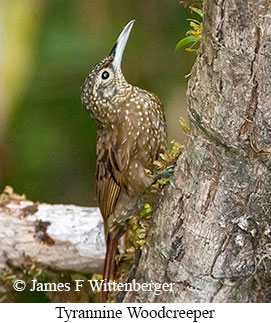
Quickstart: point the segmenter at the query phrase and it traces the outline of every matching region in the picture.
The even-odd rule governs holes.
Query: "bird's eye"
[[[109,77],[109,73],[106,71],[105,70],[102,74],[102,79],[104,79],[104,80],[108,78]]]

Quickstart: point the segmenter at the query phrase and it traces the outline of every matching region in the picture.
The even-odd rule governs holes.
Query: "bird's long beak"
[[[125,27],[119,36],[116,43],[115,44],[111,51],[109,57],[110,55],[113,59],[113,66],[115,70],[120,69],[121,65],[122,57],[124,51],[132,28],[135,21],[136,20],[131,20]]]

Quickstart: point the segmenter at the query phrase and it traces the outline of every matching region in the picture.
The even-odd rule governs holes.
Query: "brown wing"
[[[98,142],[97,148],[97,152],[96,179],[96,194],[99,205],[105,224],[110,214],[113,212],[118,200],[122,185],[123,170],[127,168],[129,156],[128,150],[125,144],[120,146],[114,136],[107,136],[107,138],[100,136]]]

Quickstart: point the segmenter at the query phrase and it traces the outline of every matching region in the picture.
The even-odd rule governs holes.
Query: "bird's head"
[[[112,100],[118,93],[121,89],[121,83],[124,83],[125,81],[121,71],[121,66],[122,56],[128,39],[135,20],[131,20],[125,27],[119,36],[108,57],[105,58],[94,66],[93,68],[89,73],[86,79],[82,88],[81,97],[82,104],[89,110],[91,110],[95,107],[100,106],[106,106],[108,102]]]

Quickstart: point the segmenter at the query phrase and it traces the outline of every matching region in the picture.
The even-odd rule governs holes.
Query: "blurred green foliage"
[[[80,103],[80,88],[89,70],[102,58],[108,54],[124,25],[131,19],[137,19],[125,51],[122,68],[127,80],[131,83],[156,93],[164,103],[168,120],[175,119],[177,124],[168,124],[170,130],[178,126],[179,116],[184,116],[185,98],[184,91],[186,85],[185,74],[189,73],[195,56],[185,52],[175,53],[175,46],[179,39],[185,36],[187,25],[186,19],[190,16],[190,11],[182,7],[177,0],[139,0],[135,1],[91,0],[25,0],[24,6],[33,6],[32,22],[28,24],[36,30],[28,39],[30,55],[23,63],[27,65],[25,76],[19,87],[13,87],[6,102],[8,113],[7,121],[4,133],[0,135],[5,146],[0,161],[3,175],[0,179],[0,191],[7,185],[12,185],[17,193],[25,193],[29,199],[53,203],[74,203],[84,205],[95,205],[94,188],[95,154],[96,130],[93,122]],[[23,49],[7,51],[14,62],[23,54]],[[20,68],[14,69],[4,66],[11,74],[6,89],[11,88],[13,73],[20,73]],[[9,35],[13,33],[12,25],[6,18],[2,27]],[[20,0],[9,0],[9,8],[5,7],[4,1],[0,6],[2,10],[13,10],[12,5],[16,6]],[[25,35],[18,30],[14,41]],[[17,96],[20,92],[19,98],[12,100],[12,95]],[[4,42],[4,46],[12,46],[10,42]]]

